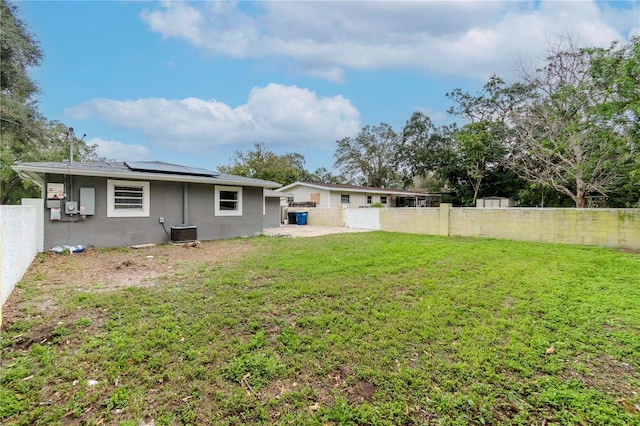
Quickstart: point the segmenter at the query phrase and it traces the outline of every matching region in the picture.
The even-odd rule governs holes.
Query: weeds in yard
[[[7,324],[2,336],[3,367],[0,373],[0,421],[7,424],[96,423],[133,424],[152,419],[158,424],[254,424],[361,425],[433,424],[584,424],[623,425],[640,423],[640,292],[640,256],[608,249],[473,239],[427,237],[376,232],[301,239],[254,238],[250,252],[221,266],[193,264],[152,287],[72,294],[52,313]],[[32,294],[37,292],[38,281],[20,283]]]

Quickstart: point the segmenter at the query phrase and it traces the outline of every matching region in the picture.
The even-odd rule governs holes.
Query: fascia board
[[[285,191],[298,186],[312,188],[322,190],[326,190],[330,191],[335,188],[330,188],[322,185],[320,184],[316,184],[306,183],[296,182],[276,189],[276,191]]]

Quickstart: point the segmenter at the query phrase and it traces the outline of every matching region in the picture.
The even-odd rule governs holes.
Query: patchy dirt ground
[[[141,248],[89,249],[81,253],[69,254],[42,253],[37,256],[22,280],[38,281],[38,294],[24,297],[24,290],[18,285],[14,290],[2,310],[2,323],[3,329],[25,315],[24,310],[44,312],[50,311],[56,307],[56,301],[52,292],[68,294],[75,291],[83,291],[106,292],[125,287],[153,287],[159,279],[172,277],[189,267],[196,267],[203,264],[213,265],[239,259],[241,254],[253,248],[247,240],[228,240],[169,245],[161,245]],[[367,230],[340,227],[284,225],[278,228],[269,228],[264,230],[264,235],[278,237],[312,237],[343,232],[366,232]]]
[[[206,264],[213,265],[240,258],[243,253],[254,248],[245,240],[231,240],[154,246],[141,248],[89,249],[81,253],[69,254],[42,253],[37,255],[22,280],[38,281],[38,294],[26,298],[22,287],[18,284],[3,307],[3,328],[14,322],[19,317],[24,317],[24,313],[19,312],[28,304],[37,311],[45,312],[55,308],[56,301],[52,294],[61,292],[87,291],[104,292],[132,286],[145,287],[154,286],[159,279],[172,277],[188,268]]]

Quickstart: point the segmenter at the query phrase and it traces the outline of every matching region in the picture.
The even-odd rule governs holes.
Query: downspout
[[[183,185],[183,224],[188,224],[189,222],[189,187],[187,182],[186,181]]]

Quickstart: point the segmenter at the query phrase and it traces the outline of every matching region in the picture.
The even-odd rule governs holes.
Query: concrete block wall
[[[379,209],[371,209],[379,211],[381,228],[386,231],[406,233],[415,233],[431,235],[439,235],[440,217],[440,208],[381,208]]]
[[[289,208],[288,212],[303,211],[308,212],[307,220],[307,224],[313,226],[344,226],[342,214],[342,208]]]
[[[571,244],[595,245],[628,248],[640,248],[640,209],[556,209],[552,208],[538,209],[520,208],[500,209],[455,208],[450,210],[450,235],[498,238],[518,240]]]
[[[364,208],[328,209],[342,215],[342,222],[345,227],[434,235],[481,237],[553,243],[595,245],[640,250],[640,209],[613,209],[507,208],[454,208],[444,203],[438,208]],[[309,223],[312,224],[315,209],[309,209]],[[316,224],[323,224],[320,220]]]

